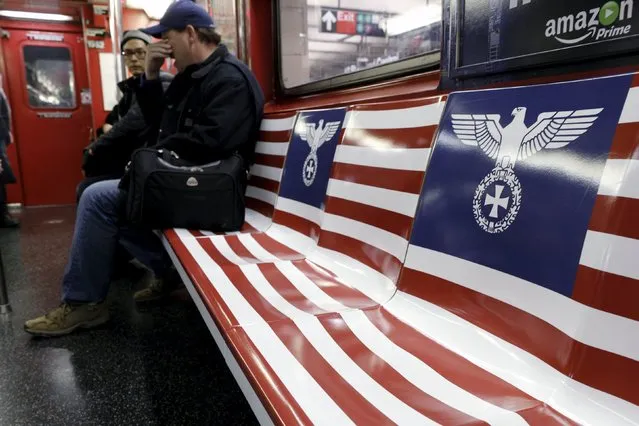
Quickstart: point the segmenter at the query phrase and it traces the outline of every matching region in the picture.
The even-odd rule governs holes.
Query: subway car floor
[[[60,207],[26,209],[20,216],[22,227],[17,230],[0,229],[0,246],[4,260],[12,313],[0,318],[0,425],[151,425],[256,424],[256,420],[224,361],[207,328],[185,290],[176,291],[167,302],[147,307],[137,307],[132,299],[133,282],[123,279],[113,283],[109,297],[112,321],[101,328],[55,339],[33,338],[22,330],[24,321],[36,316],[57,305],[60,295],[60,285],[73,230],[75,207]]]

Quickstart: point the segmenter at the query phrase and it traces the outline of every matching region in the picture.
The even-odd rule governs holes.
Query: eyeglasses
[[[138,49],[134,50],[125,50],[120,53],[126,58],[130,58],[134,55],[139,59],[144,59],[146,55],[146,50],[144,49]]]

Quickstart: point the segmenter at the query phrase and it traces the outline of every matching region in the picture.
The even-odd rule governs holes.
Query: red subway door
[[[12,103],[14,130],[24,206],[34,206],[71,204],[75,202],[75,188],[82,178],[81,170],[82,150],[88,143],[91,126],[91,103],[84,46],[81,29],[74,31],[38,31],[19,27],[12,28],[8,25],[3,27],[9,31],[9,38],[3,40],[3,49],[8,80],[10,102]]]

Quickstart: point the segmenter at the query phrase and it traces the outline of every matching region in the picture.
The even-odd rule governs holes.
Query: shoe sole
[[[28,329],[25,325],[24,331],[32,335],[42,337],[58,337],[70,334],[79,329],[89,329],[97,327],[104,324],[110,320],[110,316],[107,316],[103,318],[98,318],[94,320],[80,323],[75,325],[74,326],[64,330],[52,331],[40,331]]]

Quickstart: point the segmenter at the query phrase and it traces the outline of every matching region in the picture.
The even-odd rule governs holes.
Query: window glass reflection
[[[24,56],[26,77],[29,105],[35,108],[57,108],[72,109],[76,107],[76,91],[73,66],[69,49],[65,47],[31,46],[24,46]]]

